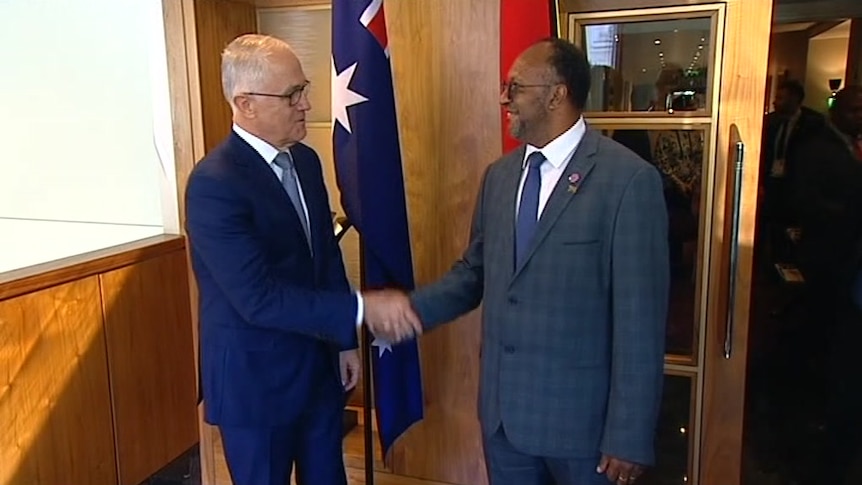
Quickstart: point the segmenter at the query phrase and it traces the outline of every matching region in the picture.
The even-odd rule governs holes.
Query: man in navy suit
[[[310,105],[307,95],[309,85],[298,59],[286,43],[268,36],[244,35],[231,42],[222,54],[222,86],[233,113],[232,134],[195,166],[187,184],[187,227],[193,268],[199,290],[201,378],[206,421],[220,427],[226,460],[235,485],[287,485],[295,463],[298,484],[346,485],[341,446],[342,416],[346,390],[356,385],[360,372],[357,351],[357,328],[366,320],[371,331],[386,340],[400,341],[422,331],[406,297],[393,292],[353,293],[345,274],[340,250],[334,237],[328,198],[318,155],[301,141],[306,135],[305,117]]]

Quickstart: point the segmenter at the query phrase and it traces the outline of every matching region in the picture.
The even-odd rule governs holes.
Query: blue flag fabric
[[[408,291],[414,288],[414,282],[400,149],[384,11],[382,0],[332,0],[332,82],[333,144],[336,176],[346,214],[361,236],[365,288],[397,287]],[[398,437],[424,415],[418,348],[415,339],[394,346],[372,345],[371,350],[377,423],[384,456]]]

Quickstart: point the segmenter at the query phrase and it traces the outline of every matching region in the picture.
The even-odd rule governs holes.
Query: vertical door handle
[[[734,309],[738,264],[739,244],[740,203],[741,197],[743,166],[745,147],[743,142],[737,141],[735,145],[735,161],[733,173],[733,186],[732,203],[731,227],[729,243],[730,245],[729,270],[728,274],[729,284],[727,302],[728,307],[726,315],[724,347],[724,358],[729,360],[732,354],[734,327]]]

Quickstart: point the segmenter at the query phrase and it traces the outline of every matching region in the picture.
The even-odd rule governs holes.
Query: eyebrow
[[[286,95],[290,94],[303,87],[303,85],[309,82],[308,80],[305,80],[297,84],[290,86],[283,91],[282,94]]]

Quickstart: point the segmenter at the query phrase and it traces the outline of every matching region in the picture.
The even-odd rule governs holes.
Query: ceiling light
[[[658,38],[654,40],[654,44],[657,45],[661,45],[662,41]]]

